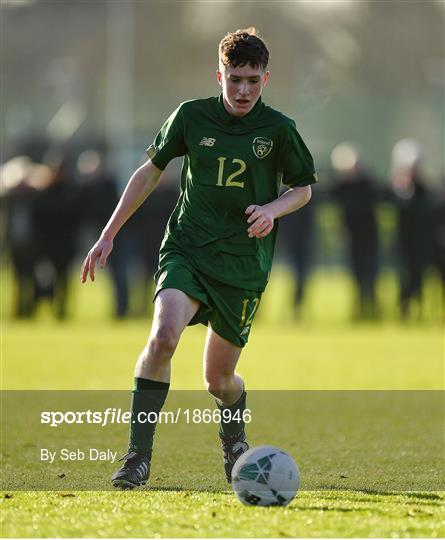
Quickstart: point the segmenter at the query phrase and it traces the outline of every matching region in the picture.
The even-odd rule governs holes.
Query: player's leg
[[[132,416],[135,422],[131,424],[129,450],[139,452],[147,452],[151,454],[155,423],[137,422],[139,413],[147,414],[152,413],[158,414],[164,404],[169,388],[171,368],[171,360],[180,338],[182,332],[199,308],[200,303],[180,290],[170,288],[161,290],[158,294],[155,301],[153,325],[147,343],[140,355],[135,370],[135,374],[132,404]]]
[[[153,324],[147,344],[140,356],[136,365],[134,387],[132,395],[129,452],[124,456],[125,462],[122,468],[113,475],[112,482],[115,487],[130,488],[146,483],[148,478],[152,451],[153,440],[156,422],[144,422],[148,417],[153,418],[161,411],[169,389],[171,359],[184,329],[198,310],[201,303],[177,289],[163,289],[158,294],[155,301],[154,316]]]
[[[243,418],[246,405],[246,394],[243,379],[234,371],[241,353],[242,348],[223,338],[215,332],[209,324],[204,354],[204,376],[207,389],[215,398],[221,413],[220,436],[223,450],[224,464],[227,480],[230,482],[232,468],[238,457],[248,449],[244,428],[245,424]]]
[[[222,405],[229,406],[236,402],[241,396],[244,390],[244,383],[241,377],[235,372],[236,366],[242,350],[242,348],[225,339],[216,333],[209,323],[204,352],[204,377],[207,389],[216,399]]]
[[[170,361],[177,346],[182,332],[199,309],[201,303],[178,289],[163,289],[158,294],[155,301],[153,325],[147,343],[138,360],[135,370],[135,377],[150,379],[166,383],[170,382]]]

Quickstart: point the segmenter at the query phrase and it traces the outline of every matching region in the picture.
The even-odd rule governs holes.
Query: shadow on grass
[[[364,488],[358,487],[347,487],[339,489],[340,488],[332,486],[328,488],[321,488],[317,490],[322,492],[327,490],[332,491],[341,491],[357,493],[362,493],[367,495],[378,496],[392,497],[397,496],[403,496],[411,498],[424,500],[431,501],[439,501],[443,503],[445,499],[445,493],[441,494],[425,492],[411,491],[390,491],[371,489]]]
[[[227,494],[232,494],[233,492],[231,488],[223,489],[209,489],[211,488],[194,489],[178,486],[148,486],[142,489],[146,492],[154,491],[179,492],[186,494],[200,493],[215,494],[220,494],[218,495]]]
[[[403,496],[411,498],[434,502],[439,502],[443,504],[445,500],[445,494],[429,493],[425,492],[403,491],[390,491],[361,488],[348,488],[327,487],[311,490],[301,490],[298,492],[308,494],[313,493],[334,492],[346,492],[376,496],[390,497]],[[168,492],[176,492],[186,494],[202,493],[224,495],[233,495],[232,488],[222,489],[211,489],[209,488],[195,489],[179,486],[157,486],[148,486],[138,490],[132,490],[135,492],[148,492],[152,491],[157,492],[163,491]],[[350,511],[346,509],[345,511]]]
[[[199,493],[211,495],[225,495],[232,496],[234,493],[231,488],[221,489],[213,489],[209,488],[195,489],[189,487],[166,485],[159,485],[155,486],[146,486],[133,489],[122,489],[92,490],[21,490],[0,490],[0,498],[9,499],[13,499],[15,494],[20,493],[53,493],[57,496],[62,497],[75,497],[83,493],[123,493],[146,494],[153,492],[165,492],[180,493],[187,497]],[[445,500],[445,494],[409,491],[389,491],[361,488],[340,488],[332,486],[327,486],[312,490],[300,490],[297,494],[317,494],[321,496],[332,495],[335,493],[348,493],[360,495],[360,494],[372,496],[393,497],[402,496],[414,499],[425,501],[432,505],[443,505]],[[342,511],[346,512],[350,509],[343,509],[324,507],[317,507],[317,509]]]

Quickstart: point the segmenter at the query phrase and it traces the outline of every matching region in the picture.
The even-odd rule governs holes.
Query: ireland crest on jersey
[[[273,145],[273,141],[267,138],[261,137],[256,137],[253,141],[253,151],[256,157],[261,159],[267,156],[271,152]]]

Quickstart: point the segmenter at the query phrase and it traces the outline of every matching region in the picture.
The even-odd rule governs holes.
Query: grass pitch
[[[443,500],[436,494],[379,495],[356,492],[301,492],[291,505],[285,508],[266,508],[242,507],[231,494],[164,491],[158,492],[147,491],[128,493],[40,493],[13,493],[9,499],[2,499],[3,534],[7,536],[44,537],[258,537],[423,537],[433,538],[443,536]]]
[[[395,493],[378,490],[342,489],[338,481],[334,482],[336,489],[301,491],[289,507],[264,509],[240,506],[233,494],[221,488],[222,466],[213,466],[216,488],[199,490],[177,487],[179,482],[162,482],[162,465],[168,463],[168,478],[180,479],[188,459],[194,471],[202,466],[178,439],[177,444],[185,460],[164,459],[158,454],[154,463],[153,483],[159,487],[130,493],[68,490],[27,492],[10,490],[1,494],[1,533],[3,537],[354,537],[439,537],[445,534],[443,493],[424,490]],[[349,325],[344,318],[330,318],[329,314],[345,308],[347,302],[338,283],[324,280],[318,288],[331,293],[327,305],[320,296],[311,304],[314,316],[302,324],[291,323],[285,315],[289,310],[283,302],[286,294],[274,287],[253,330],[249,345],[243,353],[239,370],[252,390],[439,390],[443,388],[443,331],[438,324],[401,325],[394,323]],[[3,322],[3,389],[104,389],[127,390],[131,384],[134,362],[146,339],[150,323],[138,321],[111,323],[102,318],[108,301],[100,282],[98,287],[76,291],[79,311],[67,324],[55,324],[44,312],[35,323]],[[201,358],[205,335],[204,328],[194,327],[187,330],[175,356],[172,389],[202,389]],[[298,433],[289,433],[290,438],[298,449]],[[379,472],[369,471],[369,475],[378,476]]]

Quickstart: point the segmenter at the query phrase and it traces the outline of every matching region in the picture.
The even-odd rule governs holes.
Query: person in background
[[[52,303],[54,314],[59,319],[64,319],[67,315],[67,307],[69,287],[69,271],[76,254],[76,242],[79,219],[78,212],[78,191],[73,178],[73,174],[67,157],[63,152],[56,150],[50,150],[45,158],[46,165],[39,168],[34,174],[34,184],[39,192],[36,198],[33,213],[33,221],[35,240],[38,252],[35,272],[37,287],[37,298],[48,298]]]
[[[98,151],[94,149],[88,149],[79,154],[76,165],[78,180],[80,186],[79,203],[81,230],[81,236],[95,236],[103,227],[118,202],[119,197],[116,180],[106,167],[104,156]],[[129,300],[128,273],[128,237],[122,236],[116,240],[116,247],[109,259],[111,275],[114,293],[114,317],[123,318],[128,314]]]
[[[299,320],[302,316],[304,303],[306,296],[307,283],[310,273],[312,265],[315,239],[315,218],[317,198],[312,195],[311,204],[306,205],[297,212],[288,215],[286,219],[281,221],[280,226],[280,232],[278,244],[284,248],[284,252],[293,274],[295,286],[293,298],[293,302],[294,316]]]
[[[378,308],[376,296],[376,283],[378,275],[379,261],[379,239],[376,209],[378,195],[374,179],[367,168],[362,157],[356,148],[348,143],[342,143],[334,148],[331,154],[331,162],[334,173],[334,186],[331,193],[333,199],[338,205],[340,209],[344,231],[346,236],[350,270],[357,288],[357,299],[355,303],[354,318],[359,319],[374,319],[378,317]]]
[[[153,314],[152,304],[146,300],[154,295],[155,287],[154,277],[158,267],[159,252],[164,235],[167,222],[175,206],[179,196],[178,183],[178,175],[170,175],[167,171],[158,187],[135,214],[128,221],[127,230],[122,231],[126,236],[131,253],[131,259],[133,270],[138,270],[137,274],[138,279],[131,281],[132,287],[137,289],[137,295],[132,294],[131,314],[137,316],[149,316]],[[151,231],[148,235],[141,234],[141,231]]]
[[[34,272],[38,254],[33,218],[34,207],[38,191],[32,184],[31,179],[36,166],[28,156],[16,156],[4,164],[1,169],[1,204],[2,240],[1,245],[5,247],[4,255],[8,257],[11,263],[13,275],[15,282],[13,302],[13,316],[17,318],[28,318],[34,316],[36,304],[36,286]]]
[[[399,279],[400,289],[399,296],[400,312],[402,319],[407,319],[412,304],[417,304],[417,316],[420,317],[421,299],[423,282],[425,273],[432,260],[433,216],[433,209],[432,200],[423,176],[423,170],[424,152],[419,143],[411,139],[402,139],[393,148],[392,157],[391,182],[394,200],[397,211],[397,249],[399,261]]]
[[[445,304],[445,177],[443,177],[440,185],[434,198],[433,207],[433,229],[432,262],[438,273],[440,279],[442,292],[441,297],[442,311]]]

